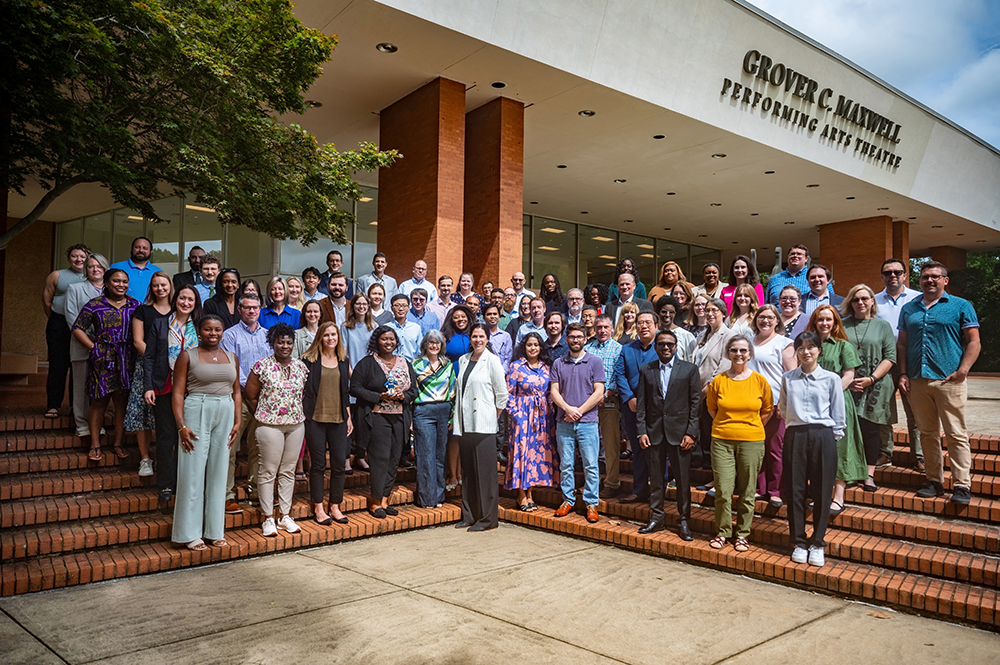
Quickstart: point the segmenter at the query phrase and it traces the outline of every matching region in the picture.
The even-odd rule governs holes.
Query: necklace
[[[865,326],[864,331],[859,340],[858,335],[858,329],[861,324],[860,320],[855,326],[851,326],[850,330],[852,330],[854,334],[854,340],[856,348],[861,351],[865,339],[869,331],[871,323],[871,318],[864,320]]]
[[[211,356],[212,361],[217,363],[219,359],[219,353],[218,348],[216,351],[214,355],[213,355],[211,351],[202,347],[202,350],[209,354],[210,358]]]

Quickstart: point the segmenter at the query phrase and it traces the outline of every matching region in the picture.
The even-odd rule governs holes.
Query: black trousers
[[[373,505],[390,496],[394,485],[404,438],[410,435],[404,431],[403,415],[399,414],[389,414],[371,413],[371,432],[367,451],[370,468],[370,486]]]
[[[462,475],[462,521],[470,525],[479,525],[489,528],[496,528],[498,524],[498,508],[499,488],[498,484],[495,434],[487,434],[468,432],[459,437],[459,447]]]
[[[343,500],[345,477],[345,462],[349,454],[349,443],[347,437],[347,423],[325,423],[307,419],[305,423],[305,435],[310,457],[310,495],[312,504],[320,504],[323,500],[327,450],[329,449],[331,472],[329,495],[331,504],[340,504]]]
[[[683,450],[678,446],[663,444],[652,446],[644,450],[649,468],[650,504],[652,520],[660,523],[664,522],[665,476],[668,461],[676,481],[678,515],[681,519],[689,520],[691,503],[690,492],[690,472],[692,449]]]
[[[859,421],[864,447],[866,462],[867,465],[872,466],[876,465],[881,446],[880,424],[859,417]]]
[[[71,367],[70,354],[70,347],[71,333],[64,316],[53,312],[48,320],[45,331],[49,365],[46,385],[47,403],[47,409],[59,408],[62,404],[67,382],[67,375]]]
[[[832,428],[819,425],[790,426],[786,429],[783,452],[783,468],[782,477],[788,517],[790,537],[793,546],[805,548],[809,546],[825,547],[824,539],[829,519],[832,492],[838,464],[837,448]],[[805,527],[807,498],[813,499],[813,532],[811,538],[806,538]]]
[[[157,395],[153,409],[156,431],[156,472],[157,486],[161,491],[165,489],[176,491],[178,432],[172,408],[172,395],[168,393],[163,395]]]
[[[708,413],[705,400],[702,400],[700,408],[699,421],[699,437],[693,452],[693,464],[709,471],[712,467],[711,452],[711,433],[713,420]]]

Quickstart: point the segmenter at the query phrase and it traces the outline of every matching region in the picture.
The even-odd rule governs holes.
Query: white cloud
[[[992,0],[812,0],[756,0],[752,3],[776,18],[843,56],[994,145],[1000,145],[1000,70],[1000,50],[993,48],[1000,40],[1000,34],[985,34],[986,47],[982,46],[983,30],[995,30],[987,3]]]

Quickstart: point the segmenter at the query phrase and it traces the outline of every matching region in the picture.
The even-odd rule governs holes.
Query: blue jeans
[[[417,503],[424,507],[432,507],[445,501],[445,466],[448,437],[448,423],[452,404],[445,402],[427,404],[418,404],[414,405],[413,426],[417,489]]]
[[[556,436],[560,461],[560,485],[564,501],[575,505],[575,476],[574,472],[575,454],[578,448],[583,462],[585,482],[583,495],[584,503],[588,506],[598,506],[599,478],[598,458],[600,445],[599,422],[582,422],[570,423],[561,421],[557,423]]]

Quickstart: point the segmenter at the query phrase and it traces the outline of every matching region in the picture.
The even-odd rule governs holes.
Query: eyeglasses
[[[664,341],[655,343],[656,347],[663,348],[676,348],[677,344],[676,342],[668,342]]]
[[[778,299],[782,302],[796,302],[800,299],[799,298],[794,296],[789,296],[791,297],[781,297]]]
[[[906,273],[904,270],[883,270],[882,275],[886,277],[894,276],[899,277]]]
[[[863,303],[868,302],[872,300],[871,298],[866,296],[861,296],[863,297],[857,297],[853,298],[851,302],[854,303]]]
[[[741,355],[750,353],[749,349],[742,349],[734,348],[729,350],[730,355],[731,354],[739,354]]]

